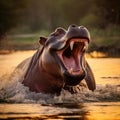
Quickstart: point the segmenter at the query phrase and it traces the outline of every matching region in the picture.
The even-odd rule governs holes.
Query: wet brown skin
[[[41,46],[33,56],[26,71],[23,82],[22,82],[25,86],[29,87],[30,91],[46,93],[55,94],[60,94],[62,88],[66,89],[71,92],[73,92],[68,89],[79,85],[84,78],[89,89],[93,91],[95,88],[95,80],[92,71],[85,58],[85,53],[87,49],[88,45],[90,41],[90,35],[88,30],[84,27],[82,26],[78,26],[72,25],[70,26],[69,26],[68,30],[66,30],[62,28],[58,28],[46,38],[47,37],[40,37],[40,42]]]

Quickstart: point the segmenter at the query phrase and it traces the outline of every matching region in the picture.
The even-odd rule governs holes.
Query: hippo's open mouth
[[[57,51],[57,53],[59,57],[62,62],[62,63],[69,74],[74,75],[78,75],[82,74],[83,71],[81,70],[84,68],[82,68],[85,63],[84,63],[85,61],[83,59],[83,54],[87,48],[88,46],[88,41],[87,39],[73,38],[70,40],[69,39],[69,43],[66,47],[65,45],[65,48],[59,51]]]
[[[84,54],[86,50],[88,47],[88,40],[86,39],[77,38],[73,38],[69,40],[69,44],[68,42],[67,45],[62,49],[58,51],[57,50],[57,55],[59,59],[61,65],[64,72],[64,76],[66,80],[67,79],[68,80],[69,78],[68,84],[69,82],[71,86],[72,84],[75,85],[79,83],[85,76],[85,65]],[[71,84],[70,82],[71,80]]]

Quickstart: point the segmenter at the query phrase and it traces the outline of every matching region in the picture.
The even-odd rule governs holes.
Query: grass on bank
[[[120,56],[120,28],[116,26],[117,27],[108,27],[108,28],[103,30],[99,29],[91,29],[89,30],[91,34],[91,43],[90,43],[88,52],[98,51],[99,52],[105,52],[114,56],[115,55]],[[42,36],[47,36],[52,32],[44,31],[39,31],[39,32],[27,34],[12,34],[8,35],[5,39],[1,41],[0,45],[0,49],[17,50],[33,50],[38,48],[39,46],[39,37]]]

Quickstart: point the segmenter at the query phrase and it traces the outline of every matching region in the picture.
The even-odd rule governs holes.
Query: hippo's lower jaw
[[[76,75],[71,75],[65,71],[63,75],[64,80],[66,85],[73,86],[77,85],[84,79],[86,75],[85,71],[80,75],[78,75],[74,76]]]
[[[80,82],[80,81],[84,79],[86,74],[85,73],[85,63],[84,54],[88,44],[88,40],[86,39],[77,38],[73,38],[68,41],[70,42],[66,44],[68,45],[66,46],[62,49],[58,51],[55,53],[55,57],[60,67],[62,72],[61,72],[63,79],[64,77],[65,84],[73,86],[79,84]]]

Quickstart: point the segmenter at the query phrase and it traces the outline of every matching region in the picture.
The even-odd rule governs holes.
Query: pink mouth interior
[[[73,38],[75,39],[71,39],[68,46],[67,46],[63,49],[59,51],[57,51],[57,53],[62,62],[67,70],[70,74],[77,75],[81,74],[82,71],[80,70],[82,69],[80,64],[80,60],[82,56],[82,52],[85,45],[85,43],[86,39],[79,39]],[[70,43],[73,42],[74,42],[73,48],[71,50]]]

